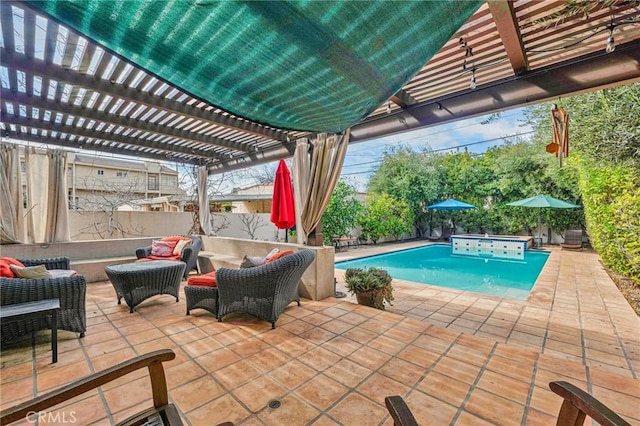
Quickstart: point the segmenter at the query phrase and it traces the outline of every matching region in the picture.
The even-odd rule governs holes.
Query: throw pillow
[[[50,278],[51,276],[45,266],[46,265],[40,265],[28,267],[21,267],[14,265],[10,265],[11,270],[17,278],[37,279],[42,278]]]
[[[13,258],[7,257],[0,257],[0,276],[8,278],[15,278],[15,275],[11,269],[9,265],[15,265],[21,267],[25,267],[22,263]]]
[[[290,250],[285,250],[287,251],[283,251],[279,252],[268,258],[267,259],[266,263],[270,263],[283,257],[290,255],[294,253],[294,251]]]
[[[77,275],[77,271],[73,270],[52,269],[54,270],[48,270],[50,277],[54,279],[59,278],[66,278]]]
[[[173,251],[174,256],[175,255],[182,256],[182,253],[185,247],[191,245],[192,241],[189,239],[179,239]]]
[[[250,268],[263,265],[265,264],[267,260],[266,257],[251,256],[245,255],[242,260],[240,267],[243,268]]]
[[[173,251],[176,245],[176,243],[168,241],[159,241],[153,240],[152,243],[151,256],[159,256],[163,257],[168,256],[173,256]]]
[[[190,241],[192,240],[188,237],[177,235],[173,236],[162,237],[161,241],[167,241],[176,243],[181,240],[185,240]]]

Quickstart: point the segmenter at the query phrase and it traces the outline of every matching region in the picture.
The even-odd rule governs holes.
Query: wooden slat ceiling
[[[0,127],[3,136],[33,142],[191,164],[207,164],[211,174],[291,157],[295,141],[306,133],[288,131],[259,124],[235,116],[193,97],[97,46],[82,36],[33,11],[24,3],[3,1],[0,5],[2,43],[0,47],[1,111]],[[484,4],[402,90],[352,129],[351,143],[549,100],[596,89],[640,81],[640,1],[623,1],[602,5],[595,2],[587,14],[580,12],[561,20],[551,19],[573,3],[560,1],[498,0]],[[616,50],[608,54],[603,51],[613,23]],[[477,88],[470,89],[472,73],[476,77]]]

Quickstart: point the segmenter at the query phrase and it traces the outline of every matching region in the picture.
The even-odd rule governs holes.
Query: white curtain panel
[[[49,160],[49,176],[47,217],[45,228],[45,242],[63,242],[70,241],[70,235],[68,205],[67,174],[67,153],[60,150],[50,150],[47,155]]]
[[[35,148],[27,148],[25,152],[26,173],[27,183],[27,201],[26,210],[27,238],[29,243],[44,243],[47,209],[48,187],[49,168],[48,159],[46,154],[36,152]]]
[[[68,210],[66,176],[66,152],[51,150],[46,153],[37,152],[34,148],[28,148],[25,153],[25,157],[27,180],[27,207],[26,212],[27,234],[27,240],[32,243],[64,242],[70,240],[70,235],[68,219]]]
[[[316,139],[308,140],[304,139],[297,141],[296,150],[294,154],[294,187],[296,200],[296,214],[298,243],[303,244],[307,241],[307,237],[319,224],[331,196],[339,179],[347,149],[350,133],[348,129],[344,135],[336,134],[328,135],[324,133],[318,135]]]
[[[208,198],[207,189],[208,172],[206,166],[200,166],[197,170],[197,185],[199,204],[199,220],[201,229],[205,235],[212,235],[213,233],[211,222],[211,217]]]
[[[294,153],[294,157],[292,166],[293,174],[294,195],[296,222],[296,235],[298,244],[305,244],[307,240],[302,224],[302,211],[308,193],[309,165],[310,164],[309,151],[310,143],[307,138],[303,138],[296,141],[296,149]]]
[[[18,146],[11,144],[4,144],[0,146],[0,242],[4,244],[17,243],[21,243],[25,241],[26,237],[26,230],[24,222],[24,211],[22,189],[22,175],[20,163],[20,154]]]

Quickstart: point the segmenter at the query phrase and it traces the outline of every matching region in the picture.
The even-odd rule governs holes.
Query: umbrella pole
[[[538,226],[539,232],[539,238],[538,236],[540,243],[541,248],[543,244],[542,237],[541,219],[541,214],[539,214]]]
[[[285,229],[285,242],[288,243],[288,229]]]

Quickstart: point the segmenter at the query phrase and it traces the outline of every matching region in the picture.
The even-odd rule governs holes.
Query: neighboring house
[[[171,202],[170,198],[165,196],[142,200],[138,203],[142,211],[172,212],[177,212],[181,211],[180,205]]]
[[[185,199],[185,191],[178,187],[178,172],[164,165],[154,162],[137,162],[79,154],[69,153],[67,179],[70,210],[100,210],[106,206],[112,207],[128,205],[131,209],[151,211],[182,211],[182,205]]]
[[[236,188],[229,194],[215,196],[210,200],[213,206],[221,206],[220,212],[243,213],[270,213],[271,209],[273,190],[273,183],[263,183],[240,188]]]

